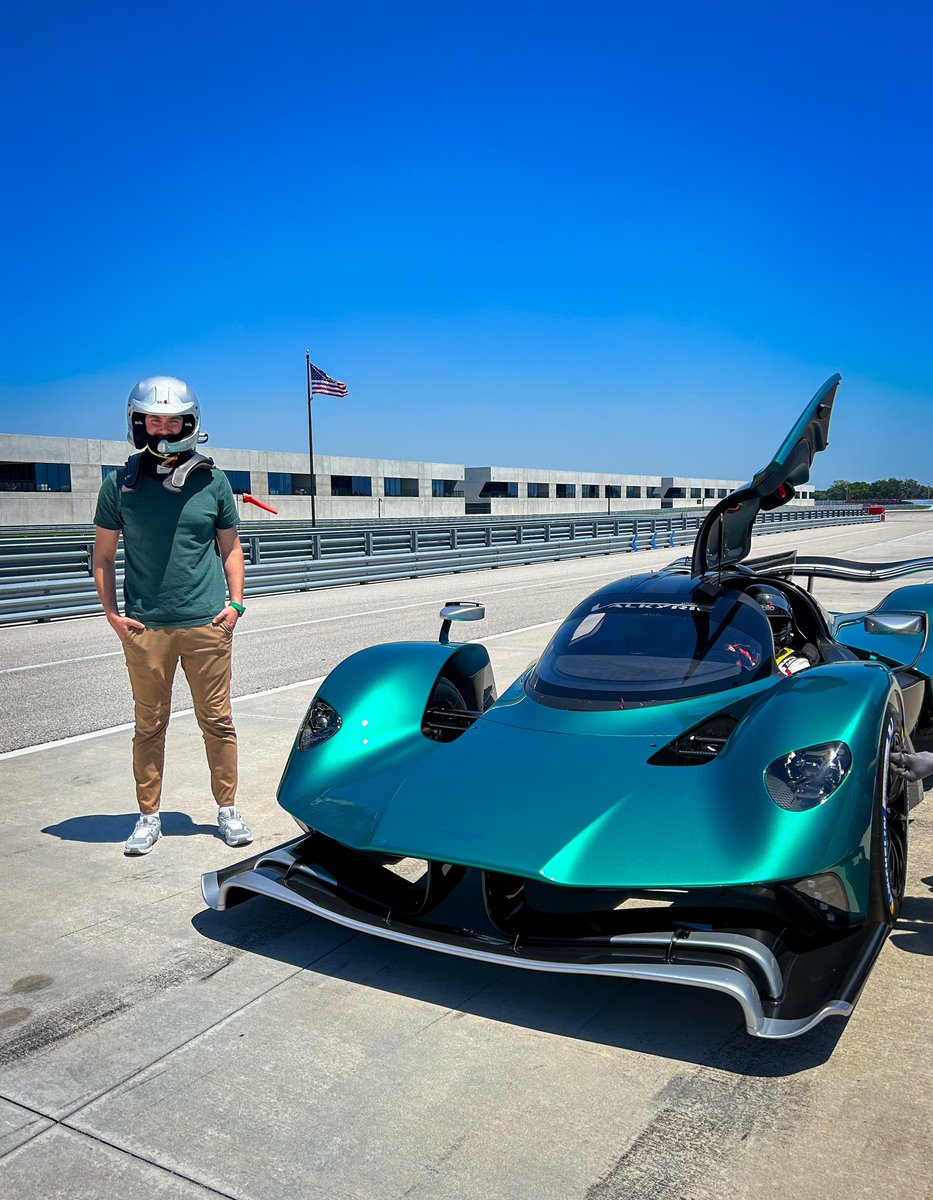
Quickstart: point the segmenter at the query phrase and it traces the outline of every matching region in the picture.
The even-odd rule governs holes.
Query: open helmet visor
[[[141,380],[132,390],[127,401],[127,440],[139,451],[149,446],[161,455],[174,455],[191,451],[200,440],[207,440],[200,436],[200,407],[196,393],[184,382],[173,377],[157,376]],[[182,430],[171,440],[162,437],[153,447],[144,421],[147,416],[182,417]]]

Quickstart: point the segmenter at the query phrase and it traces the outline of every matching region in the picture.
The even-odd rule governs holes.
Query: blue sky
[[[124,397],[139,376],[176,373],[197,388],[214,445],[306,449],[305,353],[351,388],[347,400],[315,399],[315,443],[318,453],[745,478],[768,459],[808,398],[833,370],[843,372],[830,449],[817,464],[816,482],[898,475],[933,483],[933,374],[929,43],[933,19],[926,4],[573,3],[269,3],[68,4],[38,0],[6,14],[0,92],[6,112],[8,182],[0,195],[6,284],[0,299],[0,431],[122,438]]]

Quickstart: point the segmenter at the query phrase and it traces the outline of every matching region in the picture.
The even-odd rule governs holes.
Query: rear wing
[[[791,574],[808,577],[808,590],[812,591],[814,578],[824,578],[857,582],[874,582],[892,580],[923,571],[933,571],[933,557],[887,562],[866,562],[815,556],[803,556],[796,559]]]
[[[784,577],[790,579],[795,576],[808,577],[808,590],[812,592],[815,578],[824,578],[857,582],[877,582],[897,579],[914,573],[933,570],[933,557],[885,562],[868,562],[817,556],[799,556],[794,549],[748,559],[740,565],[732,567],[729,573]],[[662,570],[674,573],[689,573],[691,565],[690,558],[679,558]]]

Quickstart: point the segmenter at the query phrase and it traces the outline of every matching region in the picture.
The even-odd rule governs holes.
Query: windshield
[[[773,646],[768,620],[757,604],[736,592],[727,592],[708,604],[688,600],[637,600],[632,597],[602,597],[576,609],[556,633],[525,685],[532,696],[548,704],[571,708],[616,708],[662,702],[725,690],[756,680],[772,672]]]

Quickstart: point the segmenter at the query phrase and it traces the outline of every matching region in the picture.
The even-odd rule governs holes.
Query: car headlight
[[[309,707],[298,733],[298,747],[300,751],[305,751],[318,745],[336,733],[342,725],[342,719],[335,709],[320,698],[316,698]]]
[[[827,872],[807,877],[785,885],[795,897],[801,898],[807,903],[807,907],[821,922],[832,928],[840,929],[848,926],[851,919],[851,907],[847,891],[840,877],[834,872]]]
[[[820,806],[839,787],[851,767],[852,759],[851,752],[845,742],[828,742],[792,752],[772,762],[765,772],[765,782],[772,799],[778,806],[788,811],[801,812]]]
[[[832,909],[848,914],[850,906],[847,893],[840,877],[831,871],[819,875],[807,877],[792,884],[794,890],[804,896],[823,911],[831,919]]]

